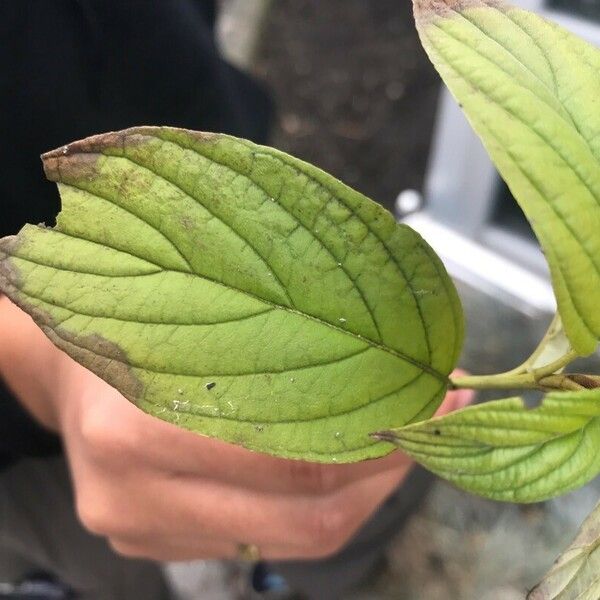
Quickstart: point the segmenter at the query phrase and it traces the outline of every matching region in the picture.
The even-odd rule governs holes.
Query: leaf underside
[[[548,394],[541,405],[534,409],[528,409],[519,397],[489,402],[381,434],[384,439],[394,440],[400,448],[430,470],[461,488],[479,495],[498,500],[516,502],[538,502],[581,487],[600,473],[600,389],[577,392],[556,392]]]
[[[59,183],[63,206],[54,229],[27,225],[17,236],[0,240],[0,288],[35,319],[55,344],[110,383],[144,411],[188,429],[274,455],[325,462],[347,462],[385,455],[394,447],[368,437],[372,431],[430,417],[441,402],[447,386],[447,376],[457,361],[463,334],[462,314],[457,294],[440,261],[416,232],[397,223],[384,209],[318,169],[275,150],[227,136],[166,128],[143,127],[92,137],[43,156],[47,177]]]
[[[583,524],[574,542],[559,558],[541,583],[532,590],[526,600],[598,600],[600,596],[600,505],[598,505]]]
[[[483,141],[494,162],[527,216],[547,257],[564,327],[574,349],[582,355],[593,353],[600,337],[600,134],[600,51],[563,29],[529,12],[512,6],[500,0],[414,0],[416,21],[422,42],[432,61]]]

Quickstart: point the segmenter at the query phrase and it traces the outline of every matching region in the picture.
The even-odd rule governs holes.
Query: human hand
[[[324,465],[274,458],[187,432],[142,413],[107,384],[73,362],[71,387],[61,415],[61,426],[72,470],[80,518],[88,529],[107,538],[116,551],[129,556],[168,560],[235,557],[240,543],[254,543],[266,559],[322,558],[340,549],[377,507],[405,479],[412,462],[399,452],[379,460],[350,465]],[[466,402],[469,395],[461,391],[449,394],[443,406],[444,412]]]
[[[78,514],[85,527],[92,532],[107,538],[114,549],[123,555],[161,560],[181,560],[205,558],[235,558],[241,544],[256,544],[265,559],[320,558],[338,551],[383,501],[404,480],[412,465],[411,460],[398,451],[382,459],[347,465],[325,465],[281,459],[253,452],[216,440],[196,435],[144,414],[106,383],[55,348],[45,338],[36,342],[57,355],[51,360],[59,374],[53,399],[53,425],[62,435],[71,469]],[[446,412],[464,405],[472,399],[470,392],[456,391],[448,394],[440,410]]]

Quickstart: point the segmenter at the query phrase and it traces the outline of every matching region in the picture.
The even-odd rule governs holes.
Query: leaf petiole
[[[454,378],[450,378],[452,389],[473,389],[477,390],[496,389],[535,389],[543,391],[560,390],[578,391],[586,388],[571,379],[568,375],[558,374],[542,374],[540,377],[539,373],[533,372],[518,374],[513,374],[509,372],[495,375],[473,376],[463,376]]]

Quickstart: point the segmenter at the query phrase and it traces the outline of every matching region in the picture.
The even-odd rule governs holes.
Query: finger
[[[219,558],[235,558],[239,553],[240,544],[248,543],[257,544],[262,557],[276,560],[319,558],[335,553],[346,544],[365,519],[398,484],[398,479],[385,472],[354,485],[351,491],[338,494],[325,502],[306,499],[298,502],[260,495],[251,498],[229,490],[207,489],[203,485],[201,490],[190,486],[176,494],[171,493],[168,527],[163,527],[165,521],[147,523],[136,531],[111,538],[113,547],[121,554],[158,560],[183,560]],[[161,506],[151,508],[153,516],[162,513]]]
[[[193,478],[155,480],[146,486],[145,493],[151,500],[145,507],[140,530],[160,533],[166,537],[170,535],[187,535],[191,532],[197,532],[204,537],[235,542],[250,541],[263,547],[282,546],[295,552],[337,547],[351,536],[360,525],[399,484],[411,468],[407,465],[403,469],[383,472],[357,481],[342,490],[321,498],[284,496],[236,488]]]
[[[141,475],[116,482],[109,472],[99,476],[97,471],[91,475],[87,472],[75,477],[78,515],[85,527],[93,533],[106,537],[122,539],[143,539],[155,536],[166,540],[179,536],[234,542],[249,541],[265,546],[283,546],[296,552],[335,547],[347,539],[403,479],[409,471],[408,465],[401,469],[380,473],[357,481],[340,491],[322,497],[278,495],[238,488],[189,476],[163,477]]]

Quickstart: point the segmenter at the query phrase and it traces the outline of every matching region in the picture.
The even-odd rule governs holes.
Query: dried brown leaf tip
[[[43,154],[42,158],[45,174],[50,181],[61,182],[92,178],[96,176],[96,167],[98,159],[104,154],[118,155],[133,147],[147,143],[152,139],[161,137],[161,133],[165,131],[169,134],[178,133],[188,138],[190,142],[201,142],[205,143],[217,141],[222,136],[212,133],[187,131],[182,129],[150,126],[140,126],[119,131],[96,135],[74,142]]]
[[[105,151],[121,151],[125,143],[132,145],[141,137],[135,130],[127,130],[120,132],[111,132],[86,138],[48,152],[41,156],[46,176],[49,180],[58,182],[62,181],[94,178],[96,174],[97,161]],[[131,135],[127,134],[131,131]]]
[[[44,171],[48,180],[56,182],[63,182],[69,180],[93,179],[97,174],[96,165],[101,155],[98,153],[88,153],[86,154],[69,152],[69,146],[42,155]]]
[[[484,7],[497,8],[504,5],[501,0],[413,0],[415,17],[417,21],[426,22],[435,17],[450,17],[465,10],[472,8],[482,8]]]

